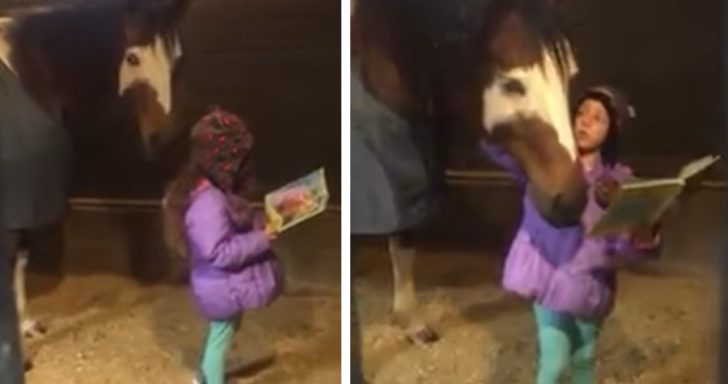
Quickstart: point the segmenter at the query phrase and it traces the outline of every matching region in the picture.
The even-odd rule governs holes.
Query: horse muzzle
[[[588,199],[588,188],[580,163],[559,141],[554,128],[546,122],[538,118],[519,118],[493,128],[492,140],[506,149],[520,164],[527,178],[527,194],[542,217],[551,224],[558,227],[578,225]]]

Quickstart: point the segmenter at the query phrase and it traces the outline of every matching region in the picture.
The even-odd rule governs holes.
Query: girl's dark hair
[[[200,169],[191,162],[180,170],[177,176],[169,185],[166,191],[162,206],[163,232],[164,242],[170,250],[180,256],[187,257],[187,252],[184,216],[189,207],[191,194],[197,186],[201,179],[205,177]]]

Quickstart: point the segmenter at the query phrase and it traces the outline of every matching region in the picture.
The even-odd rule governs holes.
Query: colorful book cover
[[[283,232],[322,213],[326,208],[329,198],[329,192],[327,186],[324,169],[321,168],[270,193],[265,196],[265,209],[269,220],[279,232]]]

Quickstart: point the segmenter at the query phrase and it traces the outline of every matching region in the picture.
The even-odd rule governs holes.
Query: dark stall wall
[[[677,0],[650,1],[602,0],[563,1],[563,15],[572,36],[582,70],[574,86],[575,92],[591,84],[606,82],[623,88],[631,97],[638,113],[637,125],[625,134],[624,147],[627,156],[640,166],[650,171],[666,158],[675,157],[678,162],[710,152],[724,153],[726,134],[722,121],[720,100],[721,26],[722,2],[715,0],[688,2]],[[711,174],[722,179],[723,172],[716,169]]]
[[[333,202],[340,202],[340,157],[341,87],[340,59],[341,45],[340,4],[337,0],[245,0],[193,0],[180,28],[185,56],[176,74],[174,92],[175,136],[153,160],[146,159],[134,125],[121,102],[102,122],[75,116],[70,118],[70,127],[75,137],[75,157],[76,161],[73,195],[77,197],[159,199],[166,182],[186,159],[188,129],[208,106],[217,104],[243,116],[256,138],[254,161],[260,192],[270,190],[322,166],[326,168]],[[41,1],[13,1],[0,3],[1,8],[16,8],[37,3],[53,3]]]
[[[581,71],[572,84],[573,99],[589,85],[608,83],[623,89],[631,98],[637,110],[638,118],[632,130],[625,133],[622,148],[627,161],[640,172],[651,175],[675,172],[680,165],[694,157],[712,152],[723,153],[726,134],[722,123],[720,99],[720,76],[721,2],[717,0],[693,1],[671,0],[560,0],[558,12],[570,36]],[[450,168],[459,169],[495,168],[484,161],[476,152],[473,134],[453,129],[457,136],[452,142],[450,153]],[[724,179],[719,166],[711,171],[711,178]]]
[[[255,0],[247,1],[220,0],[216,1],[194,1],[182,29],[186,60],[181,69],[178,96],[181,121],[191,123],[207,105],[219,104],[243,115],[256,137],[255,162],[262,189],[274,188],[320,166],[325,166],[333,199],[339,202],[340,190],[341,75],[340,70],[341,39],[340,4],[337,0],[311,0],[304,2],[292,0]]]

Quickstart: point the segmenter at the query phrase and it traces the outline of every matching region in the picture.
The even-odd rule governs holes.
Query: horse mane
[[[538,41],[554,59],[560,70],[562,77],[569,78],[571,69],[571,48],[568,42],[570,38],[562,25],[563,25],[552,1],[544,0],[491,0],[491,4],[488,6],[482,28],[489,28],[489,22],[496,22],[495,17],[502,17],[509,12],[522,18],[526,26]]]
[[[527,49],[521,49],[534,58],[527,63],[543,64],[543,49],[554,59],[563,78],[568,80],[571,69],[571,51],[566,33],[562,30],[560,20],[551,3],[546,0],[455,0],[449,1],[427,0],[358,0],[352,21],[352,46],[355,53],[359,50],[382,49],[398,67],[411,94],[421,101],[439,97],[434,95],[442,91],[442,87],[451,87],[453,82],[472,83],[474,74],[483,74],[485,82],[494,69],[494,58],[487,48],[498,32],[498,27],[510,16],[518,19],[523,33],[517,37],[527,41]]]
[[[66,3],[50,7],[43,6],[20,10],[11,14],[14,22],[8,32],[8,39],[12,47],[11,54],[11,62],[26,88],[45,108],[53,109],[53,105],[87,104],[91,111],[95,104],[108,100],[114,95],[116,71],[123,52],[122,21],[110,1],[91,4]]]

